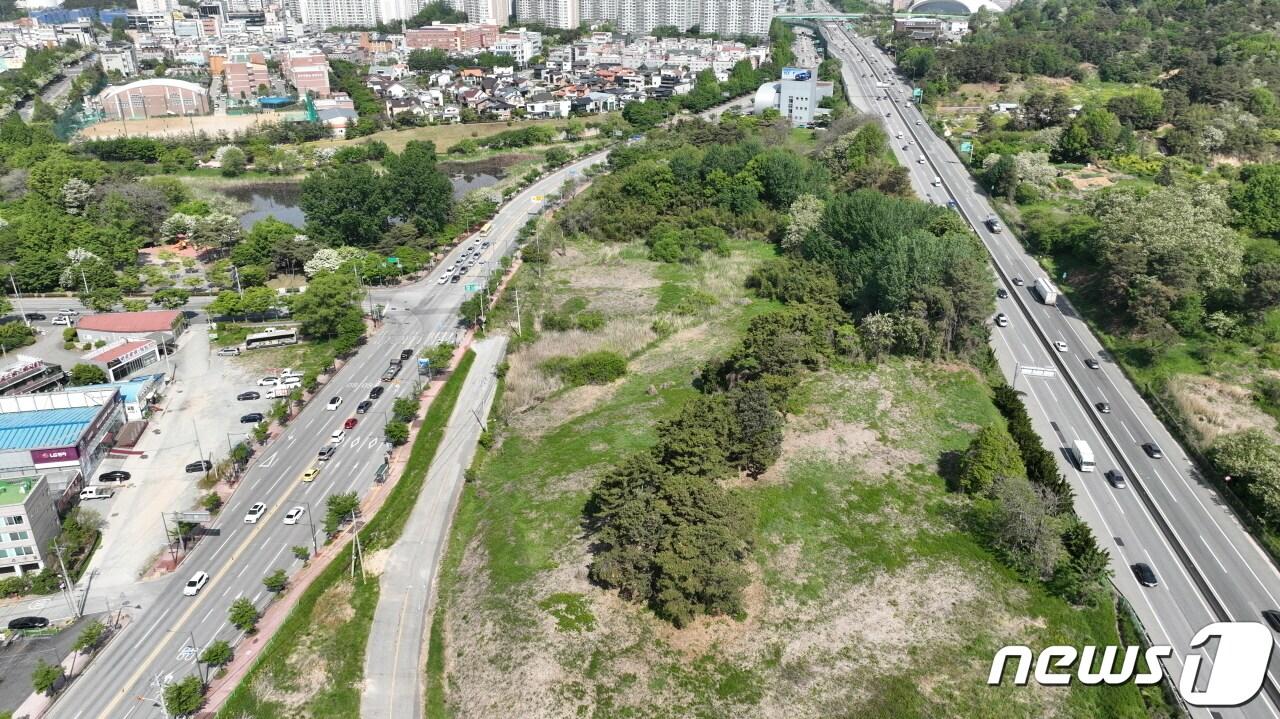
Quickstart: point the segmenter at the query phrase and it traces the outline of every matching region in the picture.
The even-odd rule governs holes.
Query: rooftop
[[[114,389],[119,391],[123,401],[127,403],[132,403],[137,401],[142,390],[151,382],[163,381],[164,373],[143,375],[119,382],[84,386],[76,388],[80,390],[91,390]]]
[[[78,329],[112,332],[154,332],[169,331],[181,313],[176,310],[157,310],[137,312],[117,312],[82,316],[77,323]]]
[[[103,408],[96,406],[48,409],[0,414],[0,451],[36,449],[72,445]]]
[[[34,488],[38,479],[34,478],[26,478],[15,481],[0,481],[0,507],[22,504],[30,494],[27,484],[29,483],[31,488]]]

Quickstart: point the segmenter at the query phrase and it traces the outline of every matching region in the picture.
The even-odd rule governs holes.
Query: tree
[[[364,328],[353,279],[345,274],[325,272],[313,277],[305,292],[293,302],[293,316],[299,321],[302,334],[309,337],[328,338],[344,336],[345,342],[354,347],[355,343],[363,334]]]
[[[88,653],[95,651],[99,647],[106,636],[106,626],[100,621],[95,620],[86,625],[79,635],[72,647],[75,652]]]
[[[774,407],[770,393],[763,383],[753,382],[738,386],[728,394],[728,398],[735,422],[735,439],[728,454],[730,462],[747,472],[750,477],[757,478],[780,457],[783,437],[783,417]]]
[[[32,686],[37,693],[52,696],[60,686],[64,677],[64,672],[61,664],[51,664],[40,658],[32,674]]]
[[[441,343],[422,350],[421,356],[427,359],[432,372],[438,372],[447,371],[452,361],[452,357],[456,350],[456,346],[448,343]]]
[[[639,130],[646,130],[655,127],[665,120],[669,112],[665,104],[656,100],[646,100],[639,102],[632,101],[626,104],[623,109],[622,115],[625,120]]]
[[[399,421],[406,422],[412,421],[417,415],[421,403],[417,395],[397,398],[393,403],[392,416]]]
[[[226,640],[218,639],[207,645],[199,657],[199,661],[212,668],[218,669],[227,665],[234,659],[234,652],[231,646]]]
[[[123,301],[123,293],[118,287],[100,287],[87,293],[83,293],[78,297],[84,305],[98,312],[110,312]]]
[[[221,174],[226,177],[236,177],[244,173],[247,161],[245,153],[237,147],[231,147],[224,150],[221,157]]]
[[[366,247],[375,245],[388,226],[391,214],[388,208],[388,184],[380,179],[367,163],[355,164],[342,164],[309,173],[302,183],[299,204],[307,216],[307,235],[321,242],[333,246],[345,244]],[[397,191],[398,196],[416,197],[414,188],[402,188]]]
[[[410,432],[409,426],[404,421],[394,420],[386,424],[384,430],[385,437],[388,442],[395,446],[399,446],[403,445],[408,441]]]
[[[275,571],[265,576],[262,581],[268,591],[274,593],[280,593],[286,588],[288,581],[286,573],[283,569],[276,569]]]
[[[931,47],[916,45],[908,48],[901,54],[898,60],[898,66],[909,78],[918,79],[925,77],[935,65],[937,59],[935,50]]]
[[[229,609],[229,621],[233,626],[247,634],[251,634],[256,631],[257,623],[260,618],[260,614],[256,607],[250,599],[243,597],[234,600]]]
[[[358,513],[359,505],[358,495],[354,492],[331,494],[326,501],[326,516],[324,526],[326,534],[331,536],[337,533],[338,528],[345,522],[351,520]]]
[[[191,675],[179,681],[166,685],[163,692],[164,707],[167,714],[177,717],[189,717],[195,715],[205,703],[205,687],[199,676]]]
[[[177,309],[185,305],[190,300],[190,294],[187,290],[179,288],[163,288],[153,293],[152,298],[154,303],[166,309]]]
[[[426,73],[437,72],[447,67],[450,61],[447,54],[442,50],[435,48],[429,49],[415,49],[410,52],[407,62],[409,68],[418,73]]]
[[[1026,577],[1039,580],[1049,579],[1060,561],[1063,552],[1059,522],[1048,509],[1044,490],[1034,486],[1022,477],[1000,476],[991,487],[993,504],[988,531],[991,541],[1008,563]]]
[[[1025,477],[1026,471],[1022,464],[1018,449],[1004,427],[998,424],[985,426],[974,438],[959,462],[958,481],[961,490],[970,493],[984,493],[990,490],[999,477]]]
[[[69,373],[69,386],[81,386],[101,384],[107,383],[108,379],[106,372],[101,368],[96,365],[82,363],[78,363],[72,367]]]
[[[1241,172],[1242,183],[1236,186],[1231,199],[1231,206],[1238,212],[1241,223],[1259,233],[1280,239],[1280,164],[1246,166]]]
[[[1230,477],[1232,487],[1241,487],[1246,498],[1250,500],[1255,511],[1274,526],[1280,522],[1280,450],[1261,430],[1254,428],[1220,436],[1208,449],[1207,455],[1214,468],[1225,477]]]
[[[389,155],[384,162],[389,169],[383,180],[389,211],[399,217],[412,220],[422,234],[436,233],[447,222],[452,206],[452,185],[447,175],[440,171],[436,164],[436,149],[432,142],[410,141],[399,156]]]

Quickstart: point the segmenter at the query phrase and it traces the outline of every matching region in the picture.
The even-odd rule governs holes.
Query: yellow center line
[[[138,669],[127,680],[111,702],[107,705],[99,716],[105,718],[112,716],[113,711],[147,672],[148,668],[165,648],[164,641],[159,641],[153,650],[139,665]],[[241,543],[220,571],[211,577],[209,584],[225,576],[233,568],[236,561],[248,546],[280,512],[283,507],[278,507],[269,515],[267,522],[258,522],[246,539]],[[171,627],[179,627],[186,623],[192,616],[212,594],[201,593],[196,599]],[[300,482],[296,479],[287,489],[292,490]]]

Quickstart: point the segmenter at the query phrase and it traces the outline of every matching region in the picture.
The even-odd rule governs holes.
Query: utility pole
[[[516,330],[516,334],[518,337],[521,333],[522,326],[521,319],[520,298],[518,289],[513,289],[517,319]]]
[[[12,273],[10,273],[9,277],[14,294],[17,301],[17,306],[25,324],[29,327],[31,326],[31,322],[27,317],[23,307],[21,294],[17,287],[16,282]]]
[[[196,668],[198,676],[201,678],[201,683],[207,685],[208,681],[201,669],[201,665],[199,659],[199,647],[194,638],[193,632],[189,629],[189,640],[194,653],[192,661]]]
[[[76,619],[79,619],[82,615],[81,609],[77,605],[72,596],[72,584],[66,568],[62,553],[62,549],[59,543],[55,542],[53,545],[59,564],[63,585],[62,590],[63,596]]]
[[[313,546],[313,557],[318,554],[318,541],[316,537],[316,531],[314,523],[313,514],[310,503],[307,501],[302,502],[306,506],[306,510]]]
[[[359,526],[356,525],[356,513],[354,510],[351,515],[353,525],[352,530],[354,534],[354,551],[352,557],[351,575],[354,579],[357,562],[359,564],[360,576],[360,582],[363,583],[364,579],[363,560],[362,551],[359,533]]]
[[[197,446],[200,460],[205,460],[205,455],[204,455],[198,432],[198,425],[194,419],[193,421],[193,428],[195,431],[195,439]]]

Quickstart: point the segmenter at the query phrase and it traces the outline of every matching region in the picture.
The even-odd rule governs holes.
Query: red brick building
[[[96,97],[107,119],[138,119],[178,115],[197,115],[210,113],[210,100],[207,88],[191,82],[170,78],[143,79],[126,85],[107,87]]]
[[[405,35],[406,45],[411,49],[439,49],[448,52],[470,52],[490,48],[496,43],[499,32],[499,25],[487,23],[441,24],[437,23],[427,27],[406,30]]]
[[[318,98],[327,98],[331,94],[329,82],[329,68],[326,57],[322,53],[314,51],[291,52],[281,60],[281,71],[286,80],[296,89],[300,96],[309,93]]]

